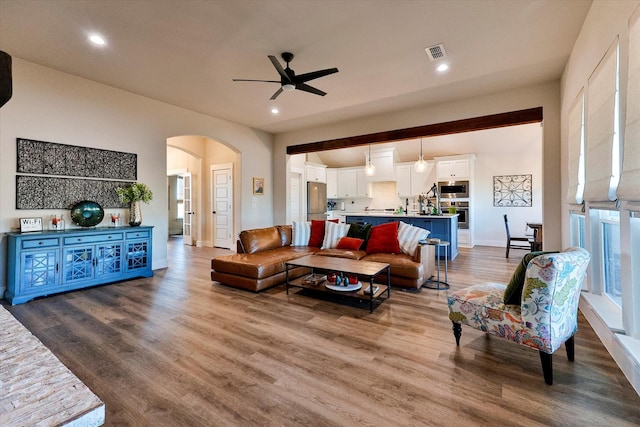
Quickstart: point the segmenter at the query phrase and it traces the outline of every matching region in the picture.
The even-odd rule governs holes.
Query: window
[[[181,176],[177,176],[176,190],[177,212],[177,216],[176,214],[177,219],[184,219],[184,178]]]
[[[574,212],[570,212],[570,242],[571,246],[578,246],[586,249],[586,240],[585,219],[585,215],[581,213]]]
[[[621,257],[619,212],[615,211],[599,210],[601,251],[602,269],[603,274],[602,281],[604,294],[610,298],[614,303],[620,307],[622,306],[621,293],[621,270],[620,257]]]

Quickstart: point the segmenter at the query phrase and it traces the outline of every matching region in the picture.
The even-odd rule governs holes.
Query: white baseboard
[[[165,259],[153,259],[152,262],[152,270],[154,270],[168,268],[168,258],[163,258]]]
[[[591,304],[585,299],[581,297],[580,309],[596,334],[635,390],[638,395],[640,395],[640,344],[633,338],[615,333],[608,327],[603,319],[596,312]]]

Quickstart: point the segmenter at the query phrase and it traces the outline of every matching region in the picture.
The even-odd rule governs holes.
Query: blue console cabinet
[[[7,288],[4,297],[12,304],[20,304],[37,297],[139,277],[152,277],[153,273],[151,268],[152,252],[152,226],[141,226],[137,227],[96,228],[27,233],[7,232],[8,239]]]

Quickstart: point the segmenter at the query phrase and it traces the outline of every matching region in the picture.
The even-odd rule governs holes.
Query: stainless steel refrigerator
[[[307,182],[307,220],[326,220],[327,201],[326,192],[326,183]]]

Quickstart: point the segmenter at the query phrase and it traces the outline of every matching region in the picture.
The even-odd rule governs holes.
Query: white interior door
[[[231,249],[234,243],[233,234],[233,201],[232,166],[225,167],[221,165],[212,166],[212,196],[213,234],[212,239],[214,247]]]
[[[182,174],[184,185],[184,196],[183,200],[184,206],[183,231],[183,241],[185,245],[193,245],[192,228],[192,216],[196,213],[191,209],[193,209],[192,202],[192,174],[188,172]]]
[[[291,221],[301,221],[301,199],[302,201],[301,192],[301,174],[295,173],[292,176],[290,186],[290,203]]]

